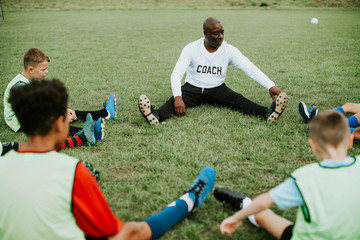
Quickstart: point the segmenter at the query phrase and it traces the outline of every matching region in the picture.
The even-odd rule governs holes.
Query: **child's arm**
[[[220,230],[222,234],[226,233],[230,235],[241,225],[243,219],[247,218],[249,216],[254,214],[254,215],[264,210],[270,208],[273,204],[274,206],[274,202],[271,197],[269,192],[267,192],[256,197],[249,206],[244,209],[242,209],[224,220],[223,221],[220,226]]]

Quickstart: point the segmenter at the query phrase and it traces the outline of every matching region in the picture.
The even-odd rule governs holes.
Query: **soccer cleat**
[[[139,96],[138,102],[138,106],[140,111],[143,116],[147,121],[150,125],[158,125],[159,123],[159,121],[158,116],[154,116],[159,114],[156,114],[154,108],[151,104],[149,99],[148,98],[145,94],[143,94]]]
[[[308,123],[310,120],[310,116],[312,112],[312,111],[304,102],[300,102],[298,106],[299,112],[305,123]]]
[[[214,190],[214,195],[217,200],[228,204],[234,208],[238,210],[241,209],[248,207],[252,202],[250,198],[243,194],[236,192],[224,187],[219,187]],[[247,217],[251,223],[256,226],[259,227],[258,223],[256,222],[254,214]]]
[[[316,114],[317,116],[320,112],[316,106],[314,106],[311,112],[310,116],[310,120],[312,120],[315,116],[316,118]]]
[[[233,191],[225,187],[219,186],[221,187],[217,187],[214,191],[214,195],[217,200],[224,203],[228,204],[234,208],[237,209],[242,209],[243,207],[243,201],[247,196],[243,194]]]
[[[109,100],[106,102],[105,100],[103,105],[108,112],[110,114],[105,118],[108,119],[114,119],[116,116],[115,106],[116,104],[116,99],[114,93],[110,93]]]
[[[287,102],[289,98],[284,92],[281,92],[277,97],[275,101],[273,101],[272,105],[267,109],[266,116],[266,120],[270,122],[272,122],[278,119],[285,109]]]
[[[94,124],[93,122],[94,126],[94,130],[95,138],[96,140],[100,140],[104,138],[104,134],[105,122],[103,118],[101,116]]]
[[[194,204],[194,208],[191,210],[193,211],[198,207],[200,207],[205,199],[211,191],[214,185],[215,181],[215,171],[212,167],[208,166],[205,166],[200,172],[194,181],[189,189],[186,193],[189,193],[189,197],[193,200]]]
[[[92,116],[89,112],[86,116],[86,121],[84,126],[82,130],[83,131],[85,136],[87,140],[86,146],[87,145],[94,145],[96,144],[96,140],[95,136],[93,120]]]

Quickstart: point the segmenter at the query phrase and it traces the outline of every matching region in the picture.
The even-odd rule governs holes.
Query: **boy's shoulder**
[[[315,171],[321,171],[325,169],[329,169],[338,170],[353,166],[359,168],[360,168],[360,155],[355,155],[357,156],[348,156],[344,161],[340,162],[325,160],[321,162],[312,163],[301,167],[293,171],[294,172],[290,175],[294,178],[298,178],[297,177],[306,175],[311,174]]]
[[[29,84],[31,81],[24,76],[20,73],[14,77],[9,83],[7,86],[6,91],[10,91],[11,88],[15,86],[19,86],[27,84]]]

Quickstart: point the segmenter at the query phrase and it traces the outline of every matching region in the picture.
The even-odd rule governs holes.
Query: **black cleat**
[[[226,203],[230,205],[234,208],[238,209],[242,209],[243,207],[243,200],[248,197],[247,196],[243,194],[236,192],[224,187],[219,187],[214,190],[214,195],[215,197],[218,201]]]

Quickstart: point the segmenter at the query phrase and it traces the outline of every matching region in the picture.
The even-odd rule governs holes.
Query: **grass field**
[[[94,147],[83,147],[63,151],[69,155],[88,160],[101,171],[100,185],[116,215],[124,221],[141,220],[157,212],[179,196],[188,188],[200,169],[207,165],[213,166],[217,172],[216,186],[223,185],[253,197],[277,185],[287,178],[294,169],[317,160],[307,145],[307,128],[298,113],[297,106],[300,101],[317,106],[322,110],[335,108],[346,102],[359,102],[360,82],[360,11],[335,9],[327,10],[277,10],[255,9],[220,10],[167,10],[133,10],[82,11],[61,11],[5,12],[6,22],[0,25],[0,98],[2,99],[7,83],[22,70],[22,57],[26,50],[32,47],[41,48],[51,59],[48,78],[56,77],[64,81],[70,94],[69,108],[94,110],[99,109],[110,92],[116,92],[118,119],[106,122],[106,137]],[[238,48],[291,97],[287,108],[279,121],[271,124],[260,119],[222,108],[203,106],[188,110],[185,117],[174,117],[161,126],[152,127],[147,124],[137,109],[137,97],[146,92],[154,105],[159,106],[171,96],[170,75],[182,48],[189,42],[202,37],[202,21],[211,15],[221,20],[225,29],[225,40]],[[163,239],[273,239],[265,231],[255,228],[248,221],[231,237],[219,234],[219,223],[234,211],[217,202],[211,194],[201,208],[164,235]],[[267,106],[272,103],[267,91],[236,68],[230,66],[226,82],[228,86],[256,102]],[[25,141],[25,135],[11,132],[0,114],[0,141]],[[296,209],[284,210],[273,207],[276,212],[294,220]],[[350,154],[360,153],[360,144],[356,143]],[[309,24],[312,17],[316,17],[320,20],[318,25]],[[0,112],[4,109],[1,103]]]

